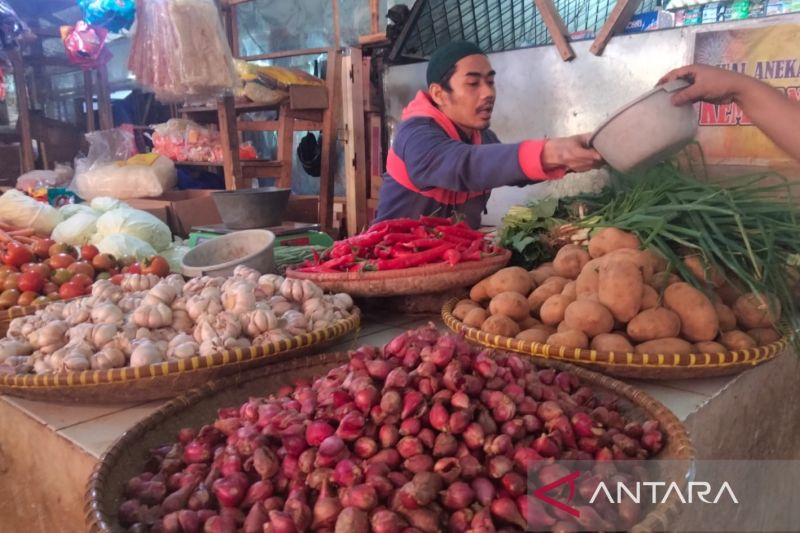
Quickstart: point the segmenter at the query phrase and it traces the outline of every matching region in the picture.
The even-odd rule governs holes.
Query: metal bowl
[[[267,187],[254,189],[244,189],[233,191],[216,191],[212,195],[223,223],[230,229],[242,229],[265,228],[281,225],[292,189],[284,188]]]
[[[690,85],[682,80],[677,80],[672,82],[659,86],[631,102],[611,115],[592,135],[590,143],[612,167],[621,172],[628,172],[644,169],[668,158],[676,153],[694,139],[697,129],[697,118],[692,105],[674,106],[671,102],[671,94]]]

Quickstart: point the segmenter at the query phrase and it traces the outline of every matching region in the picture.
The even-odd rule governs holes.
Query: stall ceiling
[[[398,61],[421,60],[429,57],[436,48],[453,40],[464,39],[477,43],[485,52],[498,52],[550,44],[552,41],[541,17],[532,0],[417,0],[412,7],[409,28],[405,28],[392,50],[391,59]],[[583,38],[590,38],[602,27],[616,0],[555,0],[555,4],[570,33],[585,32]],[[640,6],[638,12],[652,11],[661,0],[644,0]]]
[[[80,9],[76,4],[75,0],[7,0],[8,3],[25,22],[35,27],[59,26],[65,24],[71,24],[80,19],[82,15]]]

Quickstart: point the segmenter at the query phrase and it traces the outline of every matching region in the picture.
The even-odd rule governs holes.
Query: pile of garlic
[[[325,295],[320,287],[309,281],[289,279],[269,274],[265,275],[246,267],[238,267],[231,278],[200,277],[186,282],[177,274],[162,279],[151,275],[127,275],[119,286],[105,280],[94,282],[91,296],[67,302],[55,302],[35,314],[14,319],[11,323],[6,337],[0,340],[0,374],[45,373],[142,366],[218,352],[222,350],[274,342],[328,327],[354,313],[353,300],[346,294]]]

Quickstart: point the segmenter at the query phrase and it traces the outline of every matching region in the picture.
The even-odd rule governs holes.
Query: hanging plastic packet
[[[61,34],[68,60],[73,64],[87,69],[105,65],[111,59],[112,55],[105,45],[105,41],[108,31],[104,28],[96,28],[81,19],[73,27],[67,26],[61,26]]]
[[[84,19],[92,25],[105,28],[112,32],[118,32],[124,29],[129,29],[132,25],[134,21],[136,12],[135,0],[78,0],[78,5],[82,10],[84,15]]]
[[[0,48],[7,50],[12,49],[17,47],[17,39],[23,34],[29,31],[27,26],[19,17],[11,6],[4,0],[0,0]]]

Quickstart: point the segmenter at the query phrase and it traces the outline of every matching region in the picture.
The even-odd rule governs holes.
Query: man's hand
[[[672,101],[674,105],[682,105],[690,102],[703,101],[715,104],[731,103],[750,81],[748,77],[734,72],[706,65],[695,64],[672,70],[661,78],[657,85],[680,79],[690,82],[690,86],[673,94]]]
[[[590,134],[583,134],[569,137],[549,139],[545,142],[541,156],[542,165],[545,170],[550,170],[564,166],[568,171],[577,172],[582,172],[601,167],[603,163],[602,156],[595,150],[589,147]]]

